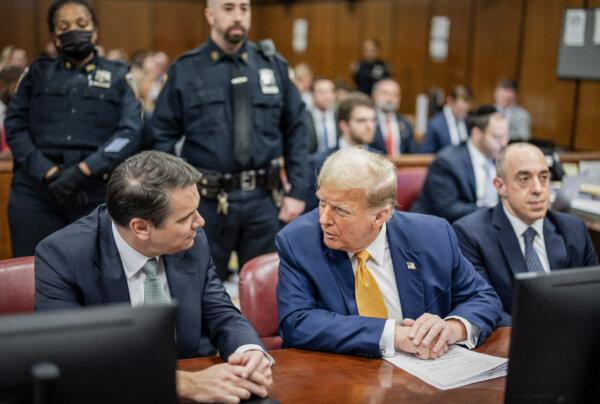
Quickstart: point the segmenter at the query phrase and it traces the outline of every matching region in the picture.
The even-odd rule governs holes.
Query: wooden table
[[[382,359],[368,359],[359,357],[293,349],[285,349],[270,352],[276,362],[273,371],[274,382],[270,397],[283,403],[394,403],[403,402],[426,403],[502,403],[504,398],[505,378],[494,379],[450,390],[439,390]],[[498,328],[477,351],[497,356],[508,357],[510,334],[510,328]],[[200,370],[222,361],[218,357],[178,360],[178,368],[184,370]]]

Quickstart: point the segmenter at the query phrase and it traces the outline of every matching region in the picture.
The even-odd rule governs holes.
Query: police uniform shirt
[[[210,38],[207,43],[179,58],[169,69],[167,82],[158,100],[149,126],[154,140],[154,149],[173,153],[175,143],[184,134],[186,138],[181,156],[198,169],[223,173],[236,173],[243,170],[267,167],[271,160],[283,156],[289,181],[292,186],[290,195],[298,199],[303,199],[306,191],[307,132],[304,103],[300,95],[288,76],[287,62],[277,54],[269,57],[259,50],[255,44],[246,41],[235,56],[241,75],[246,77],[250,94],[252,127],[251,131],[252,143],[250,163],[241,167],[234,157],[233,132],[233,92],[231,83],[233,62]]]
[[[115,62],[96,56],[84,66],[77,66],[62,57],[54,59],[42,57],[34,61],[27,70],[10,102],[10,107],[5,123],[8,141],[18,166],[24,167],[35,178],[41,181],[48,170],[55,164],[69,166],[85,160],[93,175],[108,172],[127,157],[134,153],[139,143],[142,124],[141,119],[141,107],[128,80],[128,66],[121,62]]]

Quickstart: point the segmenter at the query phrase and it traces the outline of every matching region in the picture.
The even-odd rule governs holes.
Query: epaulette
[[[203,45],[192,49],[187,51],[176,58],[176,62],[177,61],[191,57],[196,56],[202,53],[206,45],[206,44]]]

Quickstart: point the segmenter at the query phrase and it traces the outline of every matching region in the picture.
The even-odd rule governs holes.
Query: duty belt
[[[238,173],[228,173],[208,172],[201,170],[202,176],[199,185],[201,195],[206,198],[216,198],[219,193],[223,191],[227,192],[236,189],[240,189],[243,191],[252,191],[258,188],[262,188],[268,191],[268,174],[267,169],[261,168],[262,169],[242,171]]]

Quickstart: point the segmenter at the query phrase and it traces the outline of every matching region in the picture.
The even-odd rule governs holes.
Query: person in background
[[[293,70],[294,76],[294,82],[305,104],[307,110],[311,110],[313,107],[312,93],[311,90],[313,84],[313,80],[314,76],[312,70],[308,64],[304,63],[300,63],[295,66]]]
[[[398,82],[392,79],[388,78],[378,81],[374,86],[372,96],[376,108],[377,116],[377,124],[375,137],[372,146],[386,154],[393,156],[410,153],[415,153],[417,148],[414,137],[412,124],[398,111],[400,106],[401,98],[401,88]]]
[[[24,68],[16,66],[6,66],[0,70],[0,151],[0,159],[3,160],[11,158],[12,156],[8,147],[5,134],[4,121],[6,114],[6,110],[11,98],[15,94],[18,81],[22,74],[23,74]]]
[[[332,148],[337,145],[336,113],[335,94],[335,88],[333,80],[323,77],[318,77],[313,80],[312,86],[313,108],[309,110],[307,115],[308,133],[307,141],[309,154],[311,154]]]
[[[120,49],[111,49],[107,52],[106,59],[109,60],[116,61],[127,62],[128,58],[127,54],[123,49],[119,48]]]
[[[4,48],[0,54],[0,69],[7,66],[12,66],[19,67],[23,69],[28,66],[28,61],[27,52],[23,49],[15,47],[11,45]]]
[[[397,181],[394,164],[383,157],[360,148],[344,148],[331,155],[323,165],[317,180],[319,208],[302,216],[282,229],[275,239],[280,261],[277,290],[279,330],[284,346],[374,357],[391,356],[400,351],[414,354],[423,359],[432,359],[442,356],[450,345],[457,343],[472,349],[481,344],[494,329],[501,310],[501,304],[496,294],[461,253],[453,230],[446,221],[432,216],[395,211]]]
[[[508,119],[509,125],[509,137],[511,141],[527,141],[531,136],[530,125],[531,127],[531,118],[529,113],[517,103],[518,94],[518,90],[516,82],[512,80],[501,80],[496,86],[494,94],[495,105],[499,112],[503,114]]]
[[[413,212],[430,214],[442,217],[452,222],[480,208],[494,206],[499,199],[493,182],[496,172],[494,161],[508,143],[508,123],[505,117],[498,113],[493,106],[483,105],[469,117],[469,123],[471,130],[471,136],[466,143],[447,147],[439,153],[431,164],[420,195],[411,208]]]
[[[380,43],[377,39],[367,38],[362,42],[362,57],[358,62],[354,62],[352,69],[352,74],[357,90],[370,96],[374,85],[378,81],[385,78],[391,77],[391,68],[379,57]]]
[[[598,265],[598,260],[590,235],[584,222],[569,214],[549,210],[550,173],[544,155],[539,148],[530,144],[520,142],[509,145],[496,160],[497,175],[494,181],[494,185],[500,197],[500,203],[494,206],[479,210],[453,223],[461,250],[465,256],[496,291],[501,299],[503,307],[502,325],[510,326],[513,295],[513,280],[515,274],[526,272],[547,272],[555,270]]]
[[[133,91],[128,66],[123,63],[108,61],[96,54],[97,22],[95,12],[86,0],[56,0],[50,5],[47,16],[48,28],[59,53],[59,58],[40,57],[30,65],[10,103],[5,123],[7,142],[14,156],[14,172],[8,206],[8,216],[14,257],[33,255],[36,245],[48,235],[87,214],[105,200],[107,180],[114,167],[138,150],[141,127],[141,109]]]
[[[469,89],[464,86],[460,85],[453,88],[446,98],[446,103],[441,111],[437,113],[429,120],[426,132],[419,146],[420,153],[436,153],[448,145],[457,145],[463,143],[467,140],[468,134],[466,120],[470,109],[473,96]]]

